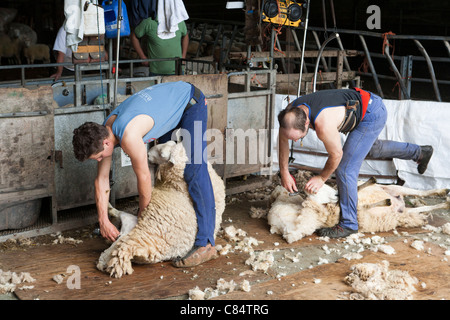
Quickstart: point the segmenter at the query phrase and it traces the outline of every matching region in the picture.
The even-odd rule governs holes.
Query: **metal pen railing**
[[[411,99],[411,82],[431,83],[434,93],[434,97],[436,101],[442,101],[441,90],[438,86],[446,86],[450,85],[450,80],[444,78],[438,79],[434,64],[437,63],[444,63],[447,68],[450,68],[450,36],[405,35],[397,35],[390,33],[380,33],[356,30],[340,29],[335,30],[341,37],[337,37],[339,44],[339,49],[343,51],[342,35],[353,35],[359,39],[363,50],[357,51],[366,57],[370,72],[365,72],[357,71],[357,74],[371,77],[377,90],[377,94],[384,98],[380,79],[387,79],[396,80],[400,89],[402,99]],[[422,56],[412,55],[399,56],[393,55],[390,51],[390,40],[411,40],[420,52]],[[438,45],[442,45],[449,57],[431,57],[423,45],[422,41],[432,41],[432,45],[435,50]],[[425,62],[428,70],[429,78],[417,77],[412,77],[413,65],[413,61],[421,62]],[[381,43],[384,52],[380,53],[370,51],[368,47],[366,39],[370,37],[384,41],[384,45]],[[390,68],[393,74],[383,74],[377,73],[376,68],[382,65],[374,63],[374,58],[381,58]],[[317,47],[320,48],[319,36],[318,32],[326,32],[325,28],[315,27],[309,27],[309,31],[313,34]],[[397,67],[396,61],[400,61],[400,68]],[[323,69],[328,69],[328,65],[323,65]],[[378,50],[382,47],[378,45]],[[348,63],[345,68],[349,68]]]

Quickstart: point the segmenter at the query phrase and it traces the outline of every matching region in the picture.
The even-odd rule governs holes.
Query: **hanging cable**
[[[99,23],[100,25],[98,4],[97,2],[96,6],[97,16],[97,24],[98,38],[99,58],[100,75],[101,93],[101,98],[103,110],[104,120],[106,119],[106,109],[103,84],[102,69],[102,58],[101,49],[100,32],[100,28]]]

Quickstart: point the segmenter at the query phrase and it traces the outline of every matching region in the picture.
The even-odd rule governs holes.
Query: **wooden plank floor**
[[[363,259],[348,261],[342,259],[338,262],[300,269],[278,280],[276,276],[279,270],[269,269],[268,274],[261,271],[251,272],[251,267],[244,264],[249,254],[242,252],[231,253],[193,268],[182,269],[174,268],[169,261],[152,265],[133,265],[134,273],[118,279],[112,278],[96,269],[96,262],[102,251],[109,246],[104,240],[98,237],[83,239],[83,243],[74,246],[67,244],[33,246],[0,252],[0,269],[18,272],[30,272],[35,279],[34,288],[29,290],[15,290],[18,299],[63,300],[97,300],[120,299],[146,300],[187,298],[187,292],[197,286],[202,290],[208,287],[215,288],[218,279],[233,280],[238,283],[245,279],[249,280],[252,286],[251,292],[236,291],[218,297],[218,299],[290,299],[318,300],[325,299],[338,300],[344,291],[351,291],[351,287],[342,281],[350,272],[350,265],[362,262],[379,262],[386,258],[391,264],[390,269],[406,270],[421,281],[427,284],[426,289],[416,285],[417,290],[414,299],[450,299],[450,284],[449,261],[443,261],[444,249],[435,245],[427,244],[431,249],[431,254],[420,252],[409,247],[410,243],[404,244],[402,236],[390,243],[396,250],[396,254],[390,256],[365,250]],[[249,217],[249,209],[251,205],[262,207],[255,203],[243,202],[228,205],[224,214],[222,226],[233,225],[246,231],[248,235],[262,241],[254,250],[298,250],[302,251],[317,247],[324,258],[324,252],[320,248],[324,245],[338,244],[340,240],[331,240],[328,244],[321,241],[314,235],[288,245],[279,235],[270,234],[266,219],[253,219]],[[69,289],[67,283],[71,275],[67,271],[68,266],[78,266],[80,271],[80,289]],[[58,274],[66,274],[63,283],[58,284],[51,279]],[[428,232],[418,228],[407,230],[409,234]],[[382,237],[394,236],[392,232],[376,234]],[[219,237],[216,244],[227,244],[225,240]],[[322,279],[320,284],[314,283],[313,279]],[[268,295],[266,291],[272,291],[274,295]],[[240,276],[241,272],[246,272],[246,276]],[[440,224],[446,222],[434,220]],[[374,236],[367,233],[366,237]]]
[[[209,287],[215,288],[218,279],[222,278],[228,281],[235,279],[237,274],[249,270],[250,266],[244,264],[249,254],[230,254],[193,268],[181,269],[173,267],[169,261],[152,265],[133,265],[134,273],[118,279],[112,278],[96,269],[96,262],[102,251],[109,247],[101,237],[85,240],[76,246],[65,244],[30,247],[25,250],[17,250],[6,252],[0,252],[0,269],[18,272],[29,272],[37,281],[31,285],[36,287],[31,290],[16,290],[15,293],[19,299],[61,300],[118,299],[163,299],[186,295],[190,289],[198,286],[203,289]],[[262,232],[279,240],[279,236],[268,234],[265,220],[248,218],[248,205],[237,204],[229,207],[225,216],[224,226],[232,224],[244,229],[251,234]],[[67,268],[73,265],[78,266],[81,274],[80,289],[68,289],[67,280],[72,274],[67,273]],[[250,282],[271,280],[275,275],[270,272],[266,274],[261,272],[248,274],[244,277]],[[51,279],[58,274],[67,274],[62,284],[58,284]],[[218,238],[216,243],[226,245],[225,240]],[[274,241],[264,242],[268,244]]]
[[[414,300],[447,300],[450,296],[450,280],[449,263],[442,260],[444,249],[436,245],[426,244],[431,249],[432,255],[422,252],[418,253],[416,249],[411,248],[410,244],[406,244],[401,240],[389,243],[397,252],[393,255],[387,255],[381,252],[363,252],[364,259],[349,261],[341,258],[337,263],[324,264],[284,277],[280,280],[272,280],[262,283],[253,286],[250,293],[235,291],[215,299],[228,300],[238,300],[242,299],[253,300],[331,300],[348,299],[349,295],[344,293],[352,292],[351,287],[344,282],[345,277],[350,273],[350,266],[359,263],[379,263],[384,260],[390,261],[389,270],[402,270],[419,279],[419,284],[414,287],[418,290],[413,294]],[[425,288],[421,287],[422,282],[426,284]],[[321,279],[317,284],[314,279]]]

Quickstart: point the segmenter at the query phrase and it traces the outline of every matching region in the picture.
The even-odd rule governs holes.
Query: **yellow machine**
[[[303,11],[302,9],[302,5],[293,0],[264,0],[262,7],[262,18],[263,22],[268,22],[273,24],[284,25],[293,27],[297,27],[301,24],[302,20],[301,19]]]

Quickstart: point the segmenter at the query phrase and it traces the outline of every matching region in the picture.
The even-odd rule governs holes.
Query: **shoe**
[[[426,170],[429,162],[433,154],[433,150],[434,151],[432,146],[420,146],[421,150],[421,153],[418,162],[418,167],[417,167],[419,174],[423,174]]]
[[[317,230],[317,234],[322,237],[337,238],[343,238],[358,232],[358,230],[354,230],[336,225],[336,226],[329,228],[324,228]]]
[[[180,268],[187,267],[192,267],[213,259],[216,259],[218,256],[217,250],[210,243],[206,247],[194,246],[187,254],[184,258],[178,258],[174,260],[172,264],[176,267]]]

